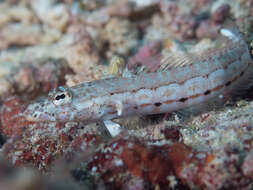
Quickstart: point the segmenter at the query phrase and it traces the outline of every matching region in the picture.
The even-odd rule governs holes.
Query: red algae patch
[[[89,152],[91,147],[97,144],[100,138],[97,135],[83,132],[82,134],[78,125],[68,126],[65,124],[58,124],[54,123],[52,124],[32,124],[28,125],[26,129],[22,135],[10,138],[3,147],[3,151],[7,159],[15,166],[24,166],[28,164],[32,164],[40,170],[48,170],[52,165],[53,161],[62,158],[69,159],[79,152]]]
[[[24,128],[28,125],[32,123],[32,122],[27,121],[22,114],[25,109],[24,103],[20,98],[16,97],[11,97],[3,103],[0,114],[1,120],[1,131],[3,134],[4,135],[8,137],[21,135],[23,132]]]
[[[157,184],[164,185],[168,185],[169,181],[165,178],[169,175],[172,175],[172,171],[171,164],[170,160],[164,155],[161,149],[155,149],[155,147],[147,147],[137,139],[120,139],[112,141],[110,144],[104,146],[97,152],[93,155],[92,160],[88,163],[88,167],[94,176],[99,176],[103,178],[106,183],[110,183],[115,188],[122,188],[124,187],[128,189],[130,186],[134,186],[133,182],[139,181],[134,185],[142,187],[139,189],[143,189],[146,185],[153,186],[153,187]]]
[[[131,137],[112,140],[112,142],[104,146],[94,154],[88,164],[88,168],[94,176],[101,177],[104,181],[115,189],[120,188],[120,189],[124,188],[129,189],[134,188],[133,182],[140,182],[135,184],[137,189],[151,189],[158,187],[162,189],[171,188],[181,188],[185,185],[194,188],[202,187],[203,188],[215,189],[221,185],[224,185],[222,181],[217,184],[206,181],[204,176],[213,177],[223,168],[218,167],[217,169],[215,163],[212,163],[215,158],[214,155],[208,153],[195,151],[191,148],[182,143],[167,143],[158,145],[159,143],[144,141]],[[210,174],[208,169],[211,164],[216,167],[212,169],[213,175],[210,176]]]

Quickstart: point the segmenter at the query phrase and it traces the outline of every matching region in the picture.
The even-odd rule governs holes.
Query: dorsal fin
[[[160,69],[161,70],[166,70],[181,67],[189,66],[196,63],[201,62],[202,62],[213,59],[216,56],[221,56],[227,53],[228,50],[231,50],[231,48],[236,47],[236,43],[232,43],[228,42],[229,41],[225,39],[223,46],[221,45],[216,44],[217,47],[211,48],[198,53],[188,53],[188,52],[180,54],[179,53],[175,54],[171,53],[169,54],[161,60]]]
[[[215,44],[215,47],[210,48],[196,53],[197,52],[191,53],[193,52],[172,53],[172,52],[167,53],[166,57],[164,57],[161,61],[161,70],[172,69],[172,68],[183,67],[189,65],[191,65],[195,63],[204,61],[212,59],[215,56],[222,55],[232,48],[236,47],[238,44],[238,40],[241,39],[240,33],[236,33],[240,31],[238,30],[235,34],[233,31],[237,29],[232,30],[224,28],[221,32],[223,33],[223,36],[219,35]]]
[[[183,67],[187,65],[190,65],[196,62],[197,61],[196,56],[193,55],[188,53],[182,54],[173,54],[171,53],[161,60],[161,70],[165,70],[179,67]]]
[[[159,70],[165,70],[179,67],[183,67],[189,65],[202,61],[210,60],[211,59],[215,56],[222,55],[232,48],[236,47],[239,41],[239,43],[244,42],[243,38],[243,34],[240,31],[236,25],[235,21],[228,19],[217,32],[217,36],[215,44],[215,47],[210,48],[197,53],[191,53],[187,52],[177,53],[176,54],[171,52],[167,53],[166,57],[164,57],[161,61],[161,66]]]

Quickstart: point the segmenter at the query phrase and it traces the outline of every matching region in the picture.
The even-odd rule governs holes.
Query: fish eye
[[[53,99],[53,103],[58,106],[58,105],[62,105],[70,103],[72,99],[72,96],[70,92],[69,91],[65,91],[63,92],[59,92],[54,95]]]
[[[57,100],[64,99],[66,96],[64,93],[60,95],[57,95],[55,98],[55,100]]]

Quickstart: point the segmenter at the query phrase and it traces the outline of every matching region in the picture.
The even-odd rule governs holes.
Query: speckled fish
[[[237,91],[248,85],[253,72],[253,66],[250,52],[247,44],[239,31],[230,29],[223,29],[219,32],[228,40],[224,47],[202,53],[201,55],[187,56],[181,59],[175,56],[170,56],[164,60],[168,66],[166,70],[152,73],[144,73],[139,75],[126,78],[122,77],[118,77],[94,81],[67,88],[60,87],[49,93],[48,97],[43,97],[34,102],[29,105],[24,113],[27,119],[33,121],[81,121],[92,122],[105,120],[133,115],[142,115],[155,114],[176,111],[185,108],[194,107],[209,103],[215,99]]]

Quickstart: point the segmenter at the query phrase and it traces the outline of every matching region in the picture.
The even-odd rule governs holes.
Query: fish
[[[184,56],[171,55],[162,60],[167,65],[165,69],[156,72],[146,73],[125,77],[115,77],[83,83],[70,87],[59,87],[49,92],[48,96],[41,97],[28,105],[24,113],[27,120],[38,122],[53,122],[82,121],[87,123],[103,121],[121,117],[125,117],[135,115],[147,115],[172,112],[189,108],[197,108],[201,105],[215,104],[215,100],[220,99],[235,92],[243,91],[252,84],[253,69],[252,56],[243,34],[237,28],[222,28],[219,35],[226,39],[223,47],[207,51],[196,55],[188,54]]]

